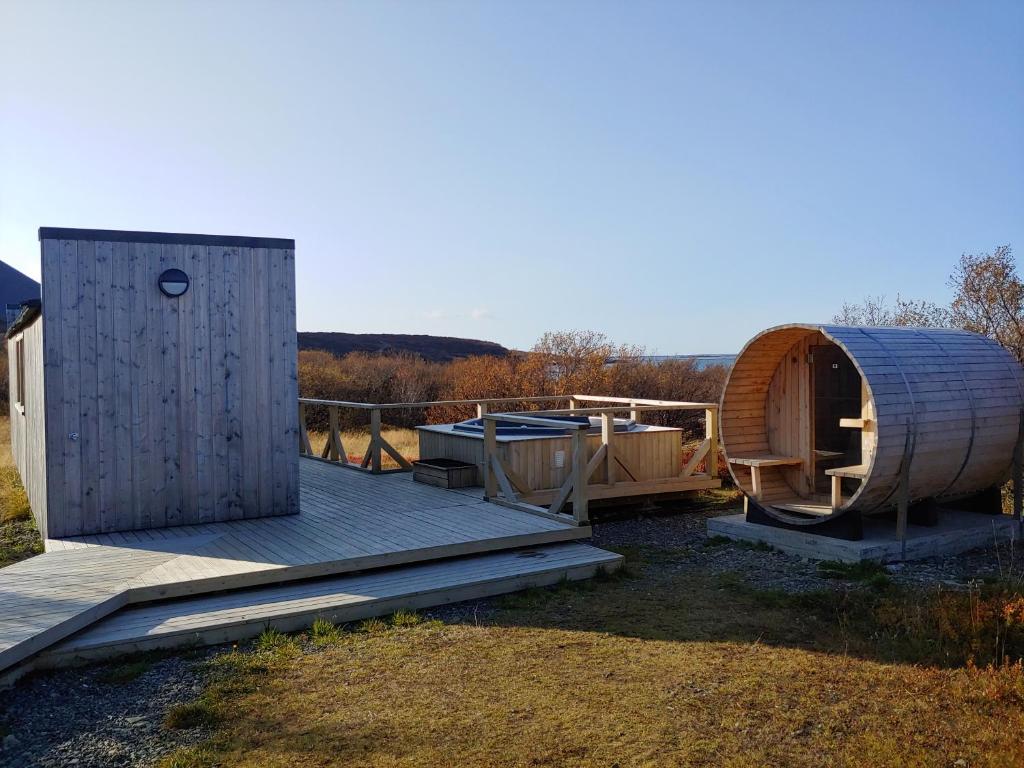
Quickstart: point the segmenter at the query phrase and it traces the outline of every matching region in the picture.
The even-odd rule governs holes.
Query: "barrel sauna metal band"
[[[976,405],[972,389],[969,385],[963,370],[963,366],[953,359],[943,345],[931,335],[925,334],[915,331],[915,335],[926,339],[935,345],[955,368],[959,374],[970,405],[971,419],[971,431],[966,451],[960,466],[953,478],[942,490],[938,495],[943,495],[953,487],[959,479],[968,465],[974,446],[977,424]]]
[[[1015,372],[1010,364],[1009,360],[1004,359],[1004,364],[1014,380],[1016,386],[1022,402],[1024,404],[1024,388],[1021,383],[1019,371]],[[1019,410],[1017,444],[1018,446],[1024,438],[1024,406]]]
[[[905,429],[910,436],[909,445],[905,447],[899,471],[903,472],[903,464],[906,463],[908,470],[916,449],[918,418],[917,406],[911,386],[905,372],[897,359],[881,340],[869,332],[868,328],[858,327],[859,332],[878,345],[892,362],[903,380],[911,408],[912,430],[909,424],[905,424]],[[882,500],[871,509],[866,511],[868,514],[884,507],[900,486],[896,483]]]

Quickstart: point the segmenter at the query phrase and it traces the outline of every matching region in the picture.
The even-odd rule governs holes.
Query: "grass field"
[[[209,683],[199,699],[168,711],[164,728],[207,727],[210,738],[167,758],[165,768],[209,766],[695,766],[1007,766],[1024,764],[1024,673],[1019,662],[984,667],[996,652],[1014,661],[1024,647],[1024,598],[997,585],[964,594],[914,592],[892,586],[881,572],[850,573],[837,567],[835,577],[862,585],[853,590],[793,595],[753,589],[737,574],[713,574],[681,565],[679,551],[639,549],[626,552],[630,567],[620,576],[513,595],[491,604],[446,612],[446,623],[405,614],[341,629],[322,622],[300,637],[267,631],[254,645],[221,653],[209,663]],[[7,419],[0,419],[0,564],[7,564],[41,549],[11,462]],[[389,439],[405,456],[416,457],[414,430],[388,430]],[[365,451],[367,436],[346,434],[349,454]],[[733,545],[709,539],[706,549]]]
[[[385,428],[381,430],[382,437],[396,449],[402,456],[411,461],[419,458],[419,447],[417,430],[405,428]],[[347,431],[342,433],[342,442],[350,461],[360,462],[365,454],[370,438],[369,431]],[[319,456],[327,440],[327,432],[311,432],[309,436],[311,446],[315,454]],[[398,468],[398,463],[385,453],[382,456],[382,465],[386,468]]]
[[[31,517],[29,504],[14,464],[10,449],[10,426],[9,419],[6,414],[0,417],[0,568],[42,552],[42,543]]]
[[[1004,766],[1024,764],[1024,677],[1018,664],[993,669],[914,663],[918,650],[863,617],[839,609],[835,594],[793,596],[754,590],[737,580],[672,569],[672,553],[649,551],[633,556],[632,574],[510,596],[481,618],[468,609],[447,624],[403,615],[390,622],[374,620],[342,633],[323,623],[304,637],[288,638],[269,631],[252,649],[225,653],[212,662],[211,683],[200,699],[169,715],[169,728],[180,718],[214,727],[211,740],[170,757],[165,766],[605,766]],[[891,605],[911,606],[914,595],[888,596]],[[875,594],[867,589],[866,606],[874,606]]]

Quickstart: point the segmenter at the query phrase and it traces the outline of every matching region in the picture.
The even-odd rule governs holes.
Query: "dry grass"
[[[10,448],[10,427],[9,418],[5,415],[0,417],[0,568],[42,552],[42,543],[32,519],[27,497],[16,470]]]
[[[419,458],[419,448],[418,435],[415,429],[401,428],[382,428],[381,433],[383,438],[399,452],[402,456],[411,461]],[[356,462],[361,462],[369,444],[370,436],[369,431],[344,431],[342,435],[342,441],[349,459]],[[311,432],[309,436],[311,445],[315,455],[319,455],[327,441],[327,432]],[[382,456],[382,463],[385,468],[396,468],[400,465],[384,452]]]
[[[264,651],[226,654],[202,702],[220,716],[214,738],[200,747],[177,754],[167,765],[298,766],[676,766],[699,765],[758,766],[1020,765],[1024,760],[1024,678],[1019,667],[985,670],[928,667],[888,661],[870,636],[838,622],[826,604],[750,590],[730,581],[689,573],[660,578],[642,575],[512,595],[486,625],[425,622],[404,628],[380,623],[380,632],[346,632],[318,651],[271,655]]]

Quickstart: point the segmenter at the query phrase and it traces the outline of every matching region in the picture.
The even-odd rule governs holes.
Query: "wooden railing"
[[[571,396],[547,396],[541,397],[501,398],[391,403],[370,403],[299,398],[299,451],[301,455],[318,458],[337,463],[348,468],[364,470],[374,474],[411,471],[413,466],[382,435],[382,413],[396,410],[441,407],[474,406],[479,419],[494,406],[506,406],[524,403],[543,403],[572,402]],[[340,412],[344,409],[368,411],[370,440],[366,452],[359,463],[351,461],[344,447],[340,425]],[[312,407],[325,408],[328,416],[326,444],[317,456],[314,452],[309,437],[307,409]],[[395,469],[383,469],[383,454],[390,456],[399,466]]]
[[[484,415],[484,462],[485,498],[495,503],[557,519],[572,519],[578,526],[589,523],[589,500],[594,491],[603,495],[640,495],[675,491],[686,478],[696,478],[696,469],[703,460],[706,468],[703,477],[714,480],[718,472],[718,404],[577,395],[573,395],[568,409],[539,411],[528,414],[493,413]],[[618,479],[620,463],[615,450],[615,414],[628,412],[633,420],[639,423],[645,411],[699,411],[705,411],[706,437],[675,478],[651,481],[622,481]],[[501,459],[497,442],[497,424],[501,421],[562,430],[571,437],[570,472],[546,509],[523,498],[528,495]],[[544,417],[566,415],[599,416],[602,422],[600,445],[588,460],[587,435],[589,424],[569,424]],[[591,478],[603,466],[605,483],[591,484]],[[614,406],[580,407],[579,403],[622,403]],[[571,516],[561,511],[569,502],[572,506]]]
[[[490,502],[585,526],[589,520],[588,503],[593,496],[654,494],[682,489],[689,478],[717,479],[719,448],[717,403],[686,402],[576,394],[578,395],[391,403],[367,403],[299,398],[299,452],[304,455],[375,474],[410,471],[413,466],[382,435],[382,412],[394,410],[439,407],[473,406],[484,423],[484,495]],[[647,481],[619,480],[619,468],[623,466],[615,450],[615,414],[627,413],[637,423],[643,423],[643,414],[650,411],[705,411],[705,437],[675,478]],[[498,450],[497,423],[503,421],[560,430],[571,437],[571,461],[568,476],[559,488],[548,492],[551,497],[548,508],[532,502],[520,481],[503,462]],[[368,410],[370,441],[360,462],[350,460],[343,443],[340,414],[341,409]],[[307,408],[327,408],[327,441],[317,456],[312,449],[307,423]],[[588,424],[574,424],[545,417],[567,415],[600,416],[602,426],[600,447],[588,459],[587,438]],[[518,412],[494,412],[494,407],[531,403],[556,403],[565,402],[568,408]],[[383,469],[383,454],[390,456],[399,467],[393,469]],[[605,483],[595,484],[590,480],[603,466]],[[572,507],[571,515],[563,511],[570,503]],[[706,471],[696,473],[702,461]]]

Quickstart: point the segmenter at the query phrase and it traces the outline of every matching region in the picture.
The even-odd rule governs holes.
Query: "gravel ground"
[[[3,745],[0,749],[0,765],[12,768],[26,766],[54,768],[74,765],[78,768],[136,766],[149,766],[176,748],[201,741],[205,736],[199,729],[170,731],[162,727],[163,716],[170,707],[194,699],[202,689],[201,664],[209,653],[171,656],[156,660],[134,679],[122,682],[112,678],[128,670],[132,662],[40,673],[18,683],[14,689],[0,694],[0,729]]]
[[[659,513],[595,524],[592,542],[595,546],[619,549],[635,547],[668,550],[676,555],[667,563],[656,566],[682,570],[692,569],[715,573],[733,572],[752,586],[794,592],[840,587],[847,588],[851,584],[822,576],[816,563],[775,550],[759,548],[736,542],[709,546],[705,523],[711,517],[739,512],[739,509],[717,509],[711,512],[688,509],[685,514],[673,514],[673,507],[666,507]],[[1003,545],[980,548],[956,555],[924,559],[905,564],[891,564],[886,567],[895,584],[915,587],[941,585],[947,588],[965,588],[973,580],[1010,576],[1024,579],[1024,547]]]
[[[202,662],[220,650],[215,648],[204,652],[165,657],[151,662],[138,677],[121,683],[110,679],[132,662],[63,670],[32,676],[0,696],[0,766],[14,768],[24,766],[133,767],[150,766],[176,748],[201,741],[206,735],[201,730],[169,731],[160,725],[168,708],[195,698],[203,687]],[[852,583],[823,577],[816,564],[780,552],[731,543],[707,542],[706,521],[709,517],[735,511],[719,507],[710,512],[687,504],[677,507],[667,506],[656,512],[632,514],[594,525],[593,545],[624,551],[654,549],[673,554],[649,559],[647,575],[655,579],[689,571],[720,574],[733,573],[755,587],[796,592],[828,588],[847,589]],[[889,566],[890,577],[898,584],[921,586],[940,584],[962,589],[973,579],[1009,573],[1024,574],[1024,552],[996,551],[989,547],[960,555]],[[448,621],[486,622],[496,606],[491,600],[432,609],[426,615]]]

